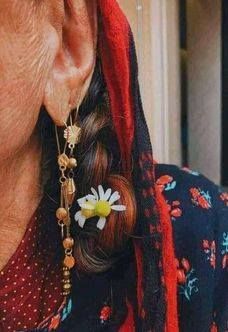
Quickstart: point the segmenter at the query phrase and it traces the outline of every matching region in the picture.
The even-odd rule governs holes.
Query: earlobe
[[[61,35],[59,35],[59,40],[61,44],[56,55],[55,59],[46,84],[43,103],[55,123],[60,126],[64,125],[68,117],[71,110],[76,107],[84,97],[88,89],[94,70],[96,59],[97,31],[97,11],[96,2],[93,0],[88,1],[84,0],[69,0],[65,2],[65,16],[62,25]]]

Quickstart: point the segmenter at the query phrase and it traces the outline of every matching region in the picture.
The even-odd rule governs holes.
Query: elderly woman
[[[130,331],[187,332],[226,331],[228,327],[227,291],[228,233],[228,196],[207,179],[195,172],[174,166],[160,165],[154,162],[147,129],[141,105],[137,79],[137,66],[132,35],[128,24],[115,0],[0,0],[0,171],[1,211],[0,236],[0,331]]]

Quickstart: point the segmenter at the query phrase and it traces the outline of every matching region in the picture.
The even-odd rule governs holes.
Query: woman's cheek
[[[38,117],[43,101],[45,87],[53,65],[58,47],[58,39],[53,30],[49,27],[45,32],[39,31],[39,33],[33,41],[27,39],[20,36],[19,40],[13,40],[12,34],[10,38],[12,42],[10,46],[6,43],[1,43],[0,56],[0,115],[1,119],[0,126],[0,141],[4,142],[5,148],[0,148],[0,155],[6,157],[18,149],[25,143],[31,135],[36,125]]]

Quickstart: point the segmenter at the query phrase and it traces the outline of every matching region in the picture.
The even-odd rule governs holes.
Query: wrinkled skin
[[[94,68],[95,60],[97,36],[97,17],[95,0],[0,0],[0,143],[0,209],[1,213],[0,226],[0,269],[5,265],[21,240],[29,219],[39,203],[42,193],[39,183],[40,159],[41,154],[39,142],[34,131],[41,106],[44,105],[55,123],[62,126],[70,111],[84,96],[88,88]]]

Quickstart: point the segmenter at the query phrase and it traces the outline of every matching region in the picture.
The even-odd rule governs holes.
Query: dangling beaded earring
[[[63,152],[61,152],[61,149],[57,126],[55,126],[56,137],[58,152],[58,163],[60,174],[59,180],[60,186],[60,205],[56,212],[57,222],[61,229],[61,234],[63,247],[65,256],[63,262],[63,294],[66,298],[71,292],[72,285],[71,282],[71,270],[75,265],[75,259],[73,255],[74,240],[71,235],[71,217],[70,210],[75,198],[76,192],[76,187],[74,179],[74,170],[77,166],[77,159],[75,158],[74,151],[76,144],[78,144],[81,130],[77,124],[77,118],[79,106],[78,105],[75,113],[74,122],[72,119],[72,114],[70,114],[69,119],[69,125],[65,124],[64,136],[65,142]],[[69,105],[70,109],[72,107]]]

